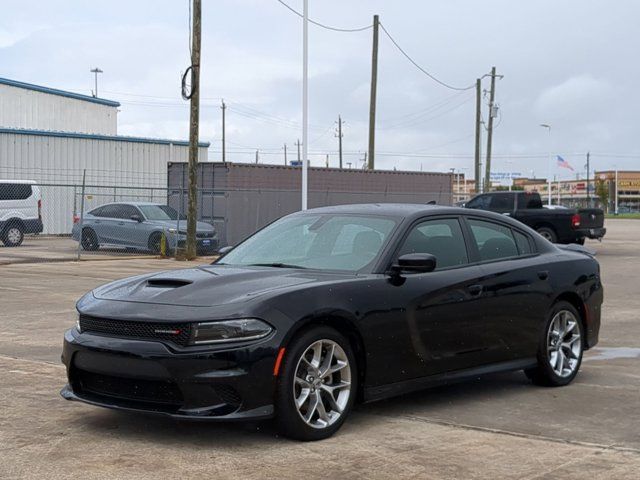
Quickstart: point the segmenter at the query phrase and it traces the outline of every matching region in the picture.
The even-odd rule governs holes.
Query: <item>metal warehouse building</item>
[[[117,136],[117,102],[0,78],[0,179],[34,180],[40,184],[42,195],[44,234],[67,234],[71,232],[73,215],[79,212],[84,172],[86,173],[85,210],[110,201],[138,200],[167,202],[167,167],[168,163],[188,161],[188,142],[159,139]],[[199,159],[206,162],[209,143],[201,143],[199,151]]]
[[[199,219],[213,224],[219,232],[221,245],[234,245],[259,228],[284,215],[299,210],[301,203],[301,171],[299,167],[254,164],[210,163],[199,164],[198,181],[198,209]],[[425,203],[433,201],[439,204],[451,205],[453,195],[453,175],[445,173],[412,172],[318,168],[309,168],[309,207],[361,203]],[[169,168],[169,204],[180,211],[186,212],[188,176],[187,163],[170,163]]]

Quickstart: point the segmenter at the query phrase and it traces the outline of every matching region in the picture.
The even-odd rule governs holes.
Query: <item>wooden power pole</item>
[[[188,194],[187,228],[186,249],[185,255],[187,260],[195,259],[197,253],[196,248],[197,197],[197,178],[199,135],[199,102],[200,94],[199,87],[201,36],[201,0],[193,0],[192,37],[191,68],[190,124],[188,162],[189,183]]]
[[[226,121],[225,117],[226,105],[223,99],[222,101],[221,109],[222,111],[222,162],[225,163],[226,161],[226,137],[225,133],[226,129]]]
[[[337,132],[339,151],[339,168],[342,169],[343,167],[343,159],[342,140],[343,136],[342,131],[342,122],[341,117],[339,114],[338,123],[338,132]]]
[[[379,28],[379,16],[374,14],[373,27],[372,65],[371,76],[371,88],[370,101],[369,124],[368,158],[368,169],[373,170],[375,166],[375,123],[376,107],[377,85],[378,48]]]
[[[287,160],[287,145],[285,142],[284,147],[284,165],[286,166],[288,165]]]
[[[476,105],[475,128],[475,152],[474,163],[475,173],[474,171],[475,189],[476,193],[481,193],[481,188],[482,178],[480,164],[481,133],[481,103],[482,99],[481,84],[481,79],[476,79]]]
[[[297,147],[297,161],[300,162],[301,162],[301,154],[300,150],[301,144],[300,140],[298,139],[296,143]]]
[[[496,68],[494,65],[491,71],[491,84],[489,106],[487,142],[487,150],[485,162],[485,175],[484,190],[485,192],[489,191],[491,183],[490,184],[491,164],[492,143],[493,131],[493,121],[495,114],[494,101],[495,103],[495,90]]]

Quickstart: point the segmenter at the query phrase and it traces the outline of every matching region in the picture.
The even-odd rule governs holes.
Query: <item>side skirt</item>
[[[537,360],[534,356],[530,358],[502,362],[461,370],[412,379],[400,382],[378,386],[364,388],[364,402],[370,402],[405,394],[415,391],[438,386],[460,382],[470,378],[493,373],[512,371],[535,367],[537,364]]]

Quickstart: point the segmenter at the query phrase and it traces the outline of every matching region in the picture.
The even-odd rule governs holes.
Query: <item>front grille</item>
[[[187,346],[191,335],[191,323],[166,323],[116,320],[103,318],[99,318],[86,315],[80,315],[80,328],[82,332],[88,332],[121,338],[130,338],[155,340],[174,343],[179,346]]]
[[[73,372],[73,383],[81,393],[132,401],[175,406],[181,406],[183,402],[182,393],[174,382],[168,381],[156,381],[117,377],[90,372],[75,368]]]
[[[214,237],[214,233],[212,232],[200,232],[196,233],[196,235],[197,238],[212,238]]]

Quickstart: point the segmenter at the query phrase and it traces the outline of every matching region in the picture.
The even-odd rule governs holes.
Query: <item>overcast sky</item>
[[[310,0],[310,17],[325,24],[349,28],[370,25],[374,13],[405,51],[434,76],[453,86],[467,87],[494,65],[504,78],[496,82],[500,116],[494,133],[494,170],[542,176],[547,174],[546,151],[561,155],[578,171],[584,171],[585,152],[592,151],[592,168],[640,168],[639,118],[640,104],[638,49],[640,45],[640,2],[632,0],[497,1]],[[174,138],[188,138],[188,104],[180,98],[180,75],[188,65],[188,0],[33,1],[3,2],[0,20],[0,76],[90,94],[93,86],[92,66],[105,70],[99,80],[99,96],[120,101],[119,134]],[[295,154],[295,142],[301,135],[301,20],[275,0],[203,0],[203,34],[201,139],[211,141],[210,160],[220,160],[221,116],[220,97],[227,101],[228,160],[252,162],[259,148],[261,163],[283,163],[283,145],[287,143],[291,160]],[[439,85],[411,65],[381,32],[380,39],[377,138],[377,168],[442,171],[455,167],[473,175],[475,90],[460,92]],[[310,148],[312,165],[324,165],[326,151],[332,167],[338,164],[334,124],[340,113],[345,121],[344,136],[345,161],[361,167],[367,141],[372,30],[343,34],[310,25]],[[293,8],[302,11],[302,0],[286,0]],[[550,141],[540,123],[552,124]],[[575,176],[569,170],[553,170],[564,178]]]

